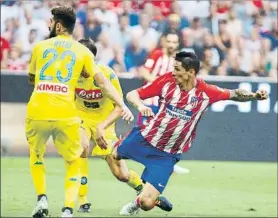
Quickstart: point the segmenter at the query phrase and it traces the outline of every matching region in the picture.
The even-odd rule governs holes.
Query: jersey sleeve
[[[211,105],[212,104],[219,101],[225,100],[229,100],[230,96],[230,91],[228,89],[224,89],[219,87],[215,85],[206,84],[206,90],[210,100],[209,100]]]
[[[164,85],[167,79],[168,75],[166,74],[164,75],[159,77],[151,83],[144,86],[138,89],[137,90],[137,91],[139,95],[142,100],[153,97],[157,96],[161,96],[161,92]]]
[[[36,45],[35,45],[32,51],[30,60],[28,70],[29,74],[35,75],[36,71],[36,67],[37,53],[38,46]]]
[[[88,50],[85,50],[84,61],[84,68],[87,74],[88,72],[89,76],[89,77],[93,78],[95,75],[97,71],[98,73],[98,68],[95,62],[95,58],[93,54]]]

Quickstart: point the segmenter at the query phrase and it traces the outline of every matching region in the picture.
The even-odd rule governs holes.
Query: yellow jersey
[[[74,40],[69,36],[59,36],[42,41],[35,45],[32,55],[29,67],[29,73],[35,75],[35,82],[33,91],[27,107],[27,118],[38,120],[55,120],[77,118],[78,114],[74,100],[75,98],[75,89],[83,69],[90,75],[88,79],[84,79],[92,82],[96,71],[96,66],[94,60],[94,55],[85,46]]]
[[[75,91],[76,95],[76,105],[79,113],[79,117],[84,120],[85,119],[90,120],[93,124],[97,124],[105,120],[110,113],[111,113],[115,106],[113,101],[109,98],[103,94],[96,81],[90,82],[91,81],[86,81],[82,78],[79,79],[78,85]],[[121,97],[123,97],[122,91],[119,80],[114,71],[109,67],[105,65],[98,63],[97,65],[99,69],[107,79],[109,79],[118,92]]]

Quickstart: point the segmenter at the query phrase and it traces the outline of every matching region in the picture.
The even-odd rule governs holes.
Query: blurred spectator
[[[182,34],[181,45],[182,49],[180,50],[184,51],[197,53],[196,52],[194,47],[194,43],[191,29],[190,28],[186,28],[182,30]]]
[[[213,53],[211,49],[207,48],[205,48],[203,54],[203,62],[202,60],[199,74],[202,75],[215,75],[216,71],[217,71],[217,67],[215,66],[213,66]]]
[[[115,58],[114,50],[111,46],[109,40],[109,35],[108,37],[107,33],[104,32],[100,34],[99,40],[96,44],[98,51],[97,55],[96,60],[104,64],[108,64],[107,65]]]
[[[11,48],[7,62],[7,69],[12,70],[25,70],[27,67],[27,62],[20,57],[21,52],[21,48],[17,45],[13,45]]]
[[[157,31],[150,27],[150,20],[146,13],[141,13],[140,16],[140,24],[135,26],[131,28],[131,34],[133,35],[137,35],[140,40],[140,46],[141,48],[145,48],[148,52],[152,50],[156,47],[157,44],[159,39],[159,35]]]
[[[28,36],[30,32],[31,29],[36,29],[38,34],[38,40],[43,40],[48,37],[49,33],[48,25],[47,24],[45,20],[37,19],[33,19],[32,14],[32,9],[26,7],[24,10],[24,17],[23,19],[19,21],[18,28],[15,34],[16,38],[20,38],[27,41],[28,40]]]
[[[92,38],[99,48],[98,60],[113,67],[118,74],[124,71],[136,71],[138,65],[145,56],[151,57],[167,47],[167,42],[165,34],[170,33],[179,34],[180,50],[193,51],[199,56],[202,62],[201,74],[218,75],[247,76],[269,76],[277,79],[277,57],[278,43],[277,20],[277,1],[247,0],[220,0],[202,1],[198,0],[184,1],[171,0],[167,1],[133,0],[128,1],[124,0],[99,1],[91,0],[42,0],[22,1],[1,1],[1,68],[20,69],[26,68],[26,62],[30,57],[30,53],[33,46],[37,41],[47,38],[49,34],[48,25],[51,14],[50,9],[56,5],[65,5],[74,7],[77,14],[77,21],[73,36],[76,40],[86,37]],[[137,42],[131,42],[131,35],[138,36]]]
[[[37,31],[36,29],[31,29],[28,35],[28,40],[23,40],[25,41],[20,40],[16,43],[20,44],[21,48],[21,58],[26,62],[28,62],[29,61],[31,56],[31,52],[35,44],[38,41],[37,34],[38,36]]]
[[[1,36],[1,48],[0,55],[1,69],[3,69],[7,68],[8,53],[10,48],[10,44],[9,43],[5,38]]]
[[[217,68],[220,64],[220,56],[217,48],[214,43],[213,37],[208,33],[206,33],[204,37],[203,50],[199,50],[198,49],[199,53],[196,52],[197,54],[200,58],[205,64],[206,69],[208,74],[212,75],[216,73],[217,69]],[[210,67],[209,69],[207,68]]]
[[[208,33],[208,30],[204,27],[203,26],[201,19],[197,17],[194,17],[192,21],[192,25],[190,26],[191,34],[192,38],[193,36],[193,44],[194,46],[199,48],[203,46],[203,42],[205,34]]]
[[[180,25],[181,21],[181,17],[179,15],[175,14],[170,14],[168,17],[167,21],[166,22],[165,29],[163,33],[163,36],[167,35],[169,33],[177,33],[180,37],[181,33]]]
[[[126,66],[124,60],[123,51],[121,49],[117,48],[116,49],[115,47],[114,52],[115,57],[110,61],[108,65],[115,71],[117,75],[121,74],[122,73],[127,72]]]
[[[118,5],[118,10],[119,8],[118,13],[120,14],[124,14],[128,15],[129,19],[129,22],[130,26],[135,26],[139,24],[139,15],[133,10],[132,5],[132,1],[122,1],[121,4]]]
[[[182,12],[183,15],[190,20],[191,20],[198,15],[198,17],[203,18],[207,18],[209,15],[209,9],[210,5],[209,1],[193,0],[189,1],[177,1],[181,8]]]
[[[215,43],[218,49],[220,56],[220,60],[221,62],[225,60],[226,57],[233,45],[232,37],[230,35],[227,28],[227,22],[226,20],[223,20],[219,21],[219,34],[214,37],[215,39]]]
[[[119,25],[111,26],[107,31],[108,35],[114,37],[110,37],[111,43],[117,47],[124,49],[126,48],[128,43],[130,43],[130,34],[131,28],[129,25],[129,19],[127,15],[125,14],[124,14],[119,17]]]
[[[94,41],[97,41],[99,36],[100,35],[102,31],[102,27],[101,24],[96,17],[93,11],[94,10],[88,10],[87,22],[86,23],[84,29],[84,33],[86,38],[90,38]]]
[[[165,37],[161,38],[160,45],[161,47],[156,49],[152,52],[150,54],[145,63],[140,69],[139,73],[142,78],[148,83],[153,81],[156,77],[164,75],[164,74],[173,70],[174,57],[179,45],[179,38],[177,34],[175,33],[168,33]]]
[[[143,65],[146,59],[148,54],[146,49],[141,47],[140,44],[140,36],[134,35],[132,35],[131,41],[130,45],[126,48],[124,56],[124,59],[127,71],[130,71],[134,73],[135,74],[137,74],[137,68],[142,65]]]
[[[75,40],[79,40],[83,38],[85,38],[84,27],[83,25],[78,22],[77,22],[75,26],[74,32],[73,33],[73,37]]]
[[[113,25],[118,25],[118,19],[117,14],[113,11],[108,9],[111,7],[111,3],[108,1],[100,1],[99,4],[99,8],[98,8],[94,10],[94,14],[98,22],[102,23],[102,25],[105,25],[109,27]]]
[[[234,8],[230,8],[229,13],[229,15],[227,23],[227,30],[230,35],[230,36],[235,37],[241,36],[243,31],[242,25],[242,21],[241,20],[237,18],[236,12]]]
[[[190,24],[188,19],[182,14],[182,9],[179,4],[178,1],[174,1],[171,5],[171,11],[173,14],[177,14],[180,18],[180,23],[179,30],[182,30],[184,28],[189,27]]]

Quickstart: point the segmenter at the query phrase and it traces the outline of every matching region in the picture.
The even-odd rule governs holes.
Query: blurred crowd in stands
[[[1,0],[1,68],[12,70],[26,70],[32,49],[36,42],[47,38],[49,33],[48,26],[51,8],[56,5],[68,5],[76,8],[77,20],[74,36],[77,40],[88,36],[97,43],[98,51],[97,60],[114,68],[117,73],[128,72],[136,76],[139,67],[143,65],[149,55],[158,47],[163,47],[163,36],[171,31],[178,34],[180,38],[180,50],[194,51],[202,61],[200,74],[205,75],[259,76],[277,78],[277,53],[278,47],[277,12],[277,1],[245,0],[213,0],[209,1],[203,0],[184,1],[166,0],[157,1],[145,0],[131,0],[127,1],[119,0],[104,1],[94,0],[35,0],[29,1],[23,0],[9,1]]]

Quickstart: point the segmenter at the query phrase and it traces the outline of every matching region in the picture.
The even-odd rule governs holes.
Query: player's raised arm
[[[237,89],[233,90],[230,90],[230,98],[228,99],[235,101],[242,102],[258,100],[264,100],[268,98],[268,93],[264,90],[260,90],[256,91],[256,93],[251,92],[241,89]]]

